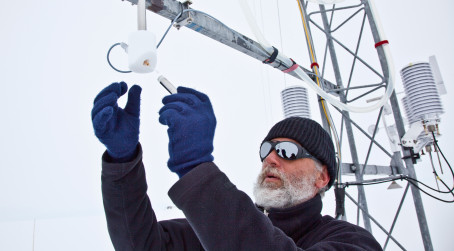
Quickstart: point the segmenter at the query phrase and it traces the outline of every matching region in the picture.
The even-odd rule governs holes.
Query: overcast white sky
[[[176,209],[166,209],[172,204],[166,193],[178,176],[169,172],[166,166],[168,156],[166,128],[158,123],[158,114],[165,91],[155,80],[157,75],[120,74],[110,69],[105,58],[108,47],[117,42],[126,41],[128,34],[136,29],[136,8],[130,4],[119,0],[75,1],[71,2],[52,0],[26,1],[2,1],[0,9],[1,54],[0,58],[2,122],[0,126],[0,250],[32,250],[34,221],[36,220],[34,250],[113,250],[107,231],[100,188],[100,158],[104,148],[93,134],[90,115],[93,99],[100,90],[112,82],[125,80],[130,86],[135,83],[142,86],[141,138],[151,201],[160,219],[182,216]],[[215,139],[215,161],[239,188],[251,194],[252,184],[259,169],[258,146],[270,127],[283,117],[280,96],[280,92],[284,87],[301,83],[247,56],[183,27],[179,32],[173,28],[158,51],[158,70],[174,83],[198,89],[208,94],[212,100],[218,123]],[[454,151],[450,144],[454,138],[451,124],[454,118],[449,109],[453,104],[454,31],[451,27],[454,21],[451,11],[454,7],[452,1],[382,0],[375,2],[393,54],[397,74],[409,62],[428,61],[429,56],[436,55],[449,94],[441,97],[446,113],[442,116],[440,146],[451,162]],[[281,40],[276,10],[276,0],[251,1],[254,12],[269,18],[259,22],[268,40],[306,68],[310,65],[296,1],[279,1],[282,32]],[[435,250],[450,250],[452,245],[449,226],[453,225],[452,204],[445,204],[422,195],[433,244]],[[386,190],[387,184],[366,188],[370,212],[388,229],[404,190]],[[192,8],[207,12],[238,31],[253,38],[237,2],[195,0]],[[411,195],[405,201],[402,215],[395,229],[395,237],[409,250],[423,250]],[[147,16],[149,28],[160,38],[169,24],[168,20],[149,12]],[[416,166],[418,179],[435,186],[429,162],[425,160]],[[330,191],[324,200],[324,214],[334,215],[334,198]],[[112,59],[119,68],[126,68],[126,58],[118,48],[113,52]],[[375,122],[372,115],[353,115],[366,126]],[[357,143],[362,159],[368,146],[358,137]],[[356,222],[356,210],[349,204],[348,221]],[[386,238],[374,225],[373,232],[381,244]],[[318,108],[315,103],[311,106],[314,119],[319,120]],[[400,76],[396,75],[397,92],[403,91]],[[383,164],[378,153],[368,163]],[[453,185],[445,164],[444,180]],[[348,192],[355,196],[357,188],[348,188]],[[400,250],[391,244],[388,250]],[[315,94],[310,92],[312,101]]]

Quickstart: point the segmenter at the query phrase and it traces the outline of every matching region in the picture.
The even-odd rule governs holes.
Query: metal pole
[[[412,184],[411,189],[415,206],[416,213],[418,218],[419,225],[424,246],[426,251],[432,251],[433,247],[427,222],[424,209],[420,192],[416,184]],[[399,136],[401,139],[405,134],[405,129],[396,94],[394,91],[390,98],[390,101]],[[390,74],[387,69],[387,64],[383,49],[381,46],[376,48],[379,55],[380,63],[384,73],[385,78]],[[410,177],[416,179],[416,175],[412,160],[412,158],[405,158],[404,161],[406,166],[407,174]],[[375,43],[380,42],[380,38],[378,32],[377,27],[373,19],[369,18],[370,25],[374,38]],[[369,1],[365,0],[362,0],[365,6],[365,10],[369,17],[373,16],[369,5]],[[410,156],[411,152],[407,149],[402,146],[402,151],[405,156]],[[397,155],[401,155],[398,152]]]
[[[350,116],[348,112],[344,112],[343,114],[346,118],[344,121],[348,139],[349,143],[350,151],[353,163],[353,167],[355,174],[356,180],[360,182],[363,181],[363,177],[359,162],[356,146],[355,138],[354,138],[352,126]],[[320,5],[321,14],[325,31],[327,35],[326,37],[336,79],[337,86],[340,88],[344,88],[341,75],[339,70],[339,66],[333,42],[330,35],[330,27],[324,6],[325,5]],[[365,229],[372,233],[371,225],[370,220],[367,216],[368,209],[364,187],[362,186],[358,186],[359,205],[366,213],[363,214],[363,218]],[[341,101],[345,103],[347,100],[345,96],[344,92],[339,92],[339,96]]]

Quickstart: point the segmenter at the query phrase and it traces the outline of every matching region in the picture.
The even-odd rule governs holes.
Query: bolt
[[[190,24],[194,21],[190,18],[188,18],[187,21],[188,24]]]

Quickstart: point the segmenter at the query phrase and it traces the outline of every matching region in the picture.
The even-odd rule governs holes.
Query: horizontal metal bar
[[[392,175],[392,176],[381,178],[366,180],[359,181],[345,182],[345,186],[356,185],[372,185],[372,184],[384,182],[391,181],[399,179],[402,180],[406,178],[408,176],[404,175]]]
[[[357,89],[368,88],[382,86],[387,87],[384,84],[384,82],[380,82],[382,83],[372,84],[357,86],[341,88],[339,88],[335,91],[339,91],[350,90]]]
[[[361,164],[360,167],[363,172],[364,175],[392,175],[398,173],[399,173],[397,167],[398,166],[389,166],[371,165],[367,165],[365,166]],[[356,170],[354,164],[352,163],[342,163],[341,166],[342,170],[342,174],[349,175],[354,175]]]

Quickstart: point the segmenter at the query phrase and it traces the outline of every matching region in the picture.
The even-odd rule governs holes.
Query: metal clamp
[[[178,21],[178,20],[174,23],[174,27],[178,29],[179,29],[182,27],[192,23],[193,22],[193,18],[192,17],[191,12],[187,12],[182,15],[182,16],[187,15],[184,19]],[[189,9],[189,5],[193,4],[191,0],[187,0],[182,3],[183,11],[187,9]]]

